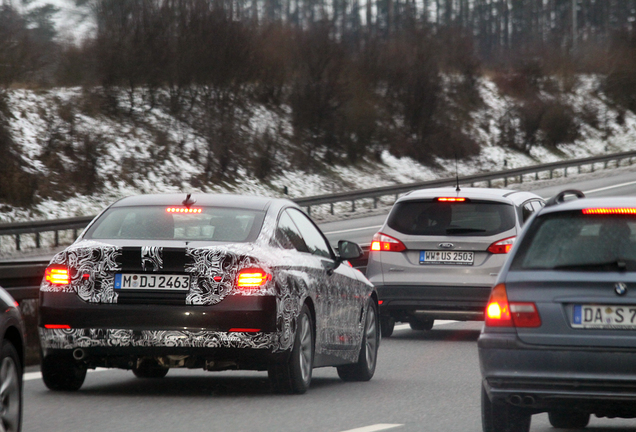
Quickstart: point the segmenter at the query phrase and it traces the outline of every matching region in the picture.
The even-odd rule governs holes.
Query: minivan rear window
[[[498,202],[474,200],[467,202],[440,202],[436,200],[419,200],[415,201],[403,201],[396,204],[388,219],[388,226],[401,233],[409,235],[462,236],[492,236],[511,229],[515,227],[515,210],[513,205]]]
[[[551,270],[594,271],[612,271],[623,270],[636,271],[636,220],[633,216],[613,215],[584,215],[581,210],[567,212],[550,213],[537,217],[529,228],[511,264],[511,269],[522,270],[538,269]]]

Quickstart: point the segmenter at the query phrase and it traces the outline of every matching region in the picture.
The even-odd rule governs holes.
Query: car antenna
[[[460,192],[461,191],[459,183],[458,171],[457,162],[457,156],[455,152],[455,159],[456,177],[456,192]]]
[[[191,195],[192,194],[188,193],[185,200],[183,201],[182,202],[183,205],[188,208],[196,202],[196,200],[192,199],[191,200]]]

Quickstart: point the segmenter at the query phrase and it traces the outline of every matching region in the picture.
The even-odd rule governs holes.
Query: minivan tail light
[[[488,247],[487,251],[494,254],[505,254],[511,251],[514,242],[516,237],[512,237],[506,238],[493,243]]]
[[[252,268],[248,269],[244,269],[239,272],[237,279],[237,286],[240,288],[255,288],[259,287],[263,285],[268,281],[272,279],[272,277],[270,274],[259,268]]]
[[[485,325],[495,327],[513,327],[513,322],[511,318],[510,309],[508,301],[506,289],[504,284],[498,284],[492,289],[489,300],[487,304],[485,318]]]
[[[399,252],[406,250],[406,246],[399,240],[385,234],[378,232],[373,237],[370,249],[372,251]]]
[[[53,285],[68,285],[70,282],[70,272],[68,267],[61,265],[52,265],[47,267],[45,271],[45,281],[46,281]]]

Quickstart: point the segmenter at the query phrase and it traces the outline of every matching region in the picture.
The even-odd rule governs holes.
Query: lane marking
[[[382,227],[382,225],[378,225],[380,226],[371,226],[356,228],[348,229],[333,231],[324,232],[325,236],[327,234],[334,234],[348,232],[359,231],[371,229],[377,229]]]
[[[630,181],[632,182],[620,183],[622,184],[613,185],[605,187],[584,191],[584,193],[591,193],[603,191],[630,185],[636,184],[636,181]]]
[[[38,371],[39,372],[34,372],[24,373],[23,376],[23,381],[29,381],[39,379],[43,378],[42,377],[42,373]],[[95,369],[91,369],[87,370],[88,373],[97,372],[101,372],[110,370],[114,370],[116,369],[102,368],[99,368]]]
[[[348,430],[342,432],[372,432],[386,430],[404,426],[404,424],[374,424],[376,425],[372,425],[354,429]]]

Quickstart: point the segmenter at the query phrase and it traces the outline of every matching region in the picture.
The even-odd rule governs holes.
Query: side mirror
[[[363,252],[360,246],[356,243],[344,240],[340,240],[338,243],[338,248],[340,260],[344,261],[345,260],[349,260],[356,259],[362,256]]]

